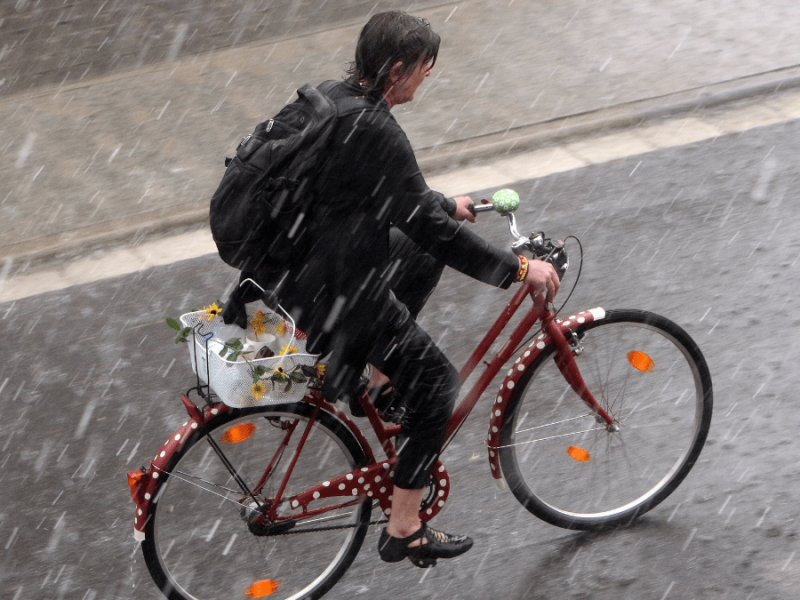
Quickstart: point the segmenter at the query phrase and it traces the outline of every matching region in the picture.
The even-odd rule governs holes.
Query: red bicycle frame
[[[352,420],[327,401],[319,390],[311,389],[303,401],[315,407],[305,427],[275,496],[264,507],[258,520],[267,522],[300,521],[332,510],[370,499],[378,502],[385,514],[390,514],[391,504],[393,466],[398,458],[393,439],[402,432],[402,426],[384,423],[365,391],[359,400],[387,458],[377,462],[368,441]],[[446,447],[497,374],[509,360],[538,320],[542,322],[542,332],[517,361],[517,370],[510,371],[493,406],[488,443],[493,478],[502,480],[496,451],[499,443],[499,432],[504,422],[506,401],[518,377],[548,344],[555,346],[555,362],[569,385],[609,429],[615,426],[612,419],[599,405],[585,384],[573,356],[573,348],[565,335],[577,324],[604,317],[603,309],[593,309],[562,320],[556,320],[552,304],[545,306],[534,303],[490,362],[486,362],[487,367],[451,415],[445,433]],[[367,465],[336,477],[287,498],[283,496],[300,453],[320,411],[325,411],[345,425],[362,446],[368,458]],[[205,407],[201,412],[185,395],[182,399],[191,419],[169,439],[146,472],[143,468],[129,473],[132,496],[138,507],[135,527],[137,536],[142,536],[151,501],[164,479],[158,477],[166,468],[173,453],[180,448],[191,435],[197,435],[204,425],[232,409],[220,403]],[[526,298],[531,296],[531,288],[522,286],[504,309],[459,373],[462,380],[466,380],[474,371]],[[449,495],[449,478],[442,462],[437,462],[432,471],[432,503],[424,504],[420,517],[427,521],[437,514]],[[284,439],[252,492],[247,491],[240,503],[258,495],[297,429],[298,419],[286,424]],[[347,501],[331,506],[309,508],[313,501],[326,498],[339,498]],[[278,505],[287,502],[297,513],[281,516],[277,515]],[[239,477],[234,468],[222,454],[221,459],[234,478]]]

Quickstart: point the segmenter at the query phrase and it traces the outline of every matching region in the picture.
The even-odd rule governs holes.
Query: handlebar
[[[494,211],[507,218],[510,232],[515,240],[512,244],[511,249],[517,255],[528,253],[530,257],[552,264],[561,280],[569,267],[569,261],[563,241],[546,238],[544,232],[531,232],[530,236],[524,236],[519,233],[514,212],[519,207],[519,195],[512,190],[505,189],[499,191],[494,194],[490,203],[478,205],[472,205],[471,210],[474,214],[485,212]]]

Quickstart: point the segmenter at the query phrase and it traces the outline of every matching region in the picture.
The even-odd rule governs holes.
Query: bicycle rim
[[[509,404],[510,418],[505,425],[500,456],[504,475],[515,496],[534,514],[552,524],[571,529],[601,529],[625,524],[658,504],[678,486],[696,461],[710,426],[712,403],[711,379],[705,361],[696,345],[683,330],[663,317],[641,311],[608,311],[606,318],[577,329],[583,351],[575,358],[586,384],[602,407],[610,414],[619,430],[611,431],[593,414],[567,384],[553,360],[554,350],[551,346],[529,367]]]
[[[331,588],[351,564],[361,545],[368,527],[371,508],[369,503],[339,508],[297,523],[289,532],[279,535],[253,535],[243,517],[252,513],[245,505],[253,506],[209,443],[207,437],[212,437],[251,491],[256,491],[258,482],[286,434],[278,425],[300,421],[273,474],[256,497],[259,501],[274,498],[308,421],[312,407],[300,403],[235,412],[175,456],[147,526],[143,552],[154,580],[168,598],[206,600],[222,598],[268,597],[285,599],[318,598]],[[294,468],[283,497],[287,497],[367,463],[365,454],[353,437],[329,415],[321,413]],[[291,514],[291,508],[284,502],[278,514]],[[334,498],[328,504],[339,504]]]

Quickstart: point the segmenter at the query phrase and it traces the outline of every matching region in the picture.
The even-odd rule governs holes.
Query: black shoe
[[[406,538],[397,538],[389,535],[385,527],[381,534],[378,548],[381,559],[385,562],[398,562],[407,557],[415,565],[422,568],[434,567],[438,558],[454,558],[468,551],[473,546],[473,540],[467,536],[447,534],[429,527],[423,522],[421,528]],[[424,540],[419,546],[409,547],[410,543],[418,539]]]

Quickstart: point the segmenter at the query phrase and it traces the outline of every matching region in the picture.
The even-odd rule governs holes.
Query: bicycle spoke
[[[601,321],[576,328],[584,350],[574,358],[588,388],[614,421],[614,427],[596,426],[574,431],[576,407],[584,402],[573,392],[563,399],[565,381],[554,360],[554,348],[548,348],[516,386],[508,405],[518,423],[525,414],[525,428],[507,422],[499,448],[502,471],[514,494],[537,516],[562,527],[588,529],[626,522],[662,501],[689,471],[704,442],[710,418],[710,377],[702,356],[685,333],[666,319],[638,311],[612,311]]]
[[[370,524],[371,502],[361,503],[352,498],[322,498],[307,507],[290,509],[290,502],[298,494],[338,474],[349,472],[368,463],[357,440],[331,416],[320,416],[307,428],[312,407],[300,403],[275,409],[265,407],[251,411],[252,416],[238,416],[238,411],[220,421],[210,433],[221,452],[205,452],[211,446],[201,441],[188,445],[176,455],[177,463],[171,463],[153,516],[149,521],[143,548],[151,572],[162,589],[173,590],[171,598],[210,600],[223,597],[245,597],[253,584],[262,581],[273,581],[277,587],[269,598],[303,598],[334,583],[352,561]],[[258,494],[253,499],[230,485],[235,481],[250,487],[261,480],[271,463],[273,468],[263,481],[263,491],[281,481],[284,502]],[[301,423],[296,433],[303,432],[307,445],[304,452],[295,452],[301,435],[286,436],[286,430],[278,424],[284,418]],[[238,426],[250,432],[245,439],[224,435]],[[328,456],[324,468],[320,466],[320,446]],[[279,461],[281,443],[291,460]],[[264,519],[247,518],[264,514]]]

